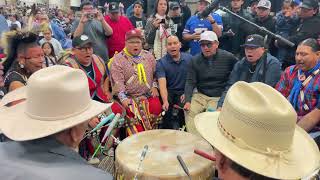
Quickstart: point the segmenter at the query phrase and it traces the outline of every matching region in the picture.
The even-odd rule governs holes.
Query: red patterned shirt
[[[297,105],[297,107],[295,107],[296,113],[297,111],[298,116],[303,116],[310,112],[319,105],[319,100],[320,96],[319,92],[320,78],[320,74],[318,73],[319,74],[315,75],[305,87],[301,87],[304,93],[304,101],[301,100],[301,98],[298,98]],[[277,83],[276,88],[279,92],[287,98],[289,99],[290,94],[295,84],[298,80],[298,74],[299,68],[296,66],[290,66],[284,71],[279,82]],[[307,105],[309,109],[307,111],[304,107],[304,103],[305,104]]]
[[[156,82],[155,73],[156,62],[154,56],[150,53],[148,51],[142,50],[139,56],[139,58],[135,58],[131,56],[126,55],[124,51],[122,51],[114,56],[114,58],[111,64],[110,72],[112,80],[113,85],[113,90],[115,94],[124,93],[128,96],[136,97],[139,96],[144,95],[150,92],[150,87],[152,87],[154,82]],[[139,81],[137,66],[138,63],[143,64],[145,71],[147,83],[148,85]]]

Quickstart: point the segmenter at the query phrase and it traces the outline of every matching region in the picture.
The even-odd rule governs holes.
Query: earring
[[[23,69],[24,67],[24,65],[19,63],[20,68]]]

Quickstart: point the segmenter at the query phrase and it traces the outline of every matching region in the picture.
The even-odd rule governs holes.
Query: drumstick
[[[99,144],[99,145],[94,152],[93,156],[90,158],[93,159],[99,150],[100,149],[101,149],[102,142],[106,141],[105,140],[111,133],[117,123],[119,118],[120,118],[120,114],[116,114],[116,115],[113,120],[110,124],[103,137],[100,143]]]
[[[120,144],[122,142],[120,140],[112,135],[110,136],[114,139],[115,143]]]
[[[187,175],[190,180],[191,180],[191,177],[188,169],[185,163],[180,155],[177,155],[177,158],[180,164],[184,171]]]
[[[181,107],[176,104],[172,106],[174,107],[174,108],[183,110],[185,109]]]
[[[120,117],[120,114],[117,113],[113,120],[110,124],[103,137],[101,141],[102,142],[106,141],[105,140],[111,133],[118,121]]]
[[[195,148],[194,153],[202,157],[212,161],[216,161],[216,158],[214,156],[210,155],[203,151],[196,149]]]
[[[89,132],[87,132],[81,140],[81,141],[85,139],[87,137],[92,133],[106,126],[103,126],[111,120],[114,119],[115,116],[114,113],[111,113],[111,114],[101,120],[101,122],[93,129]],[[107,125],[109,125],[108,123]]]
[[[101,120],[101,121],[95,128],[90,131],[90,133],[97,131],[99,129],[108,122],[113,119],[114,119],[115,115],[116,114],[112,113],[111,114]]]
[[[146,156],[146,154],[148,150],[148,145],[145,145],[143,150],[140,156],[139,163],[136,174],[135,173],[134,180],[137,180],[138,173],[140,170],[142,163]]]

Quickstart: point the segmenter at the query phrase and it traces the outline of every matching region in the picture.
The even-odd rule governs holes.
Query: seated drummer
[[[109,102],[112,98],[111,94],[109,90],[109,81],[106,68],[105,61],[98,56],[93,53],[93,43],[87,35],[82,35],[78,37],[74,37],[72,41],[73,46],[72,51],[63,57],[63,64],[76,69],[81,69],[86,74],[88,81],[88,88],[90,91],[90,95],[92,99],[104,103]],[[90,138],[85,138],[83,142],[81,142],[80,149],[79,153],[85,158],[88,159],[90,154],[91,155],[95,152],[91,142]],[[96,127],[100,121],[97,117],[96,117],[89,121],[89,126],[92,128]]]
[[[260,35],[254,34],[248,36],[244,45],[243,46],[245,50],[245,57],[241,60],[236,63],[231,73],[226,89],[219,99],[218,105],[218,109],[221,109],[226,94],[229,88],[235,83],[239,81],[252,82],[262,82],[271,86],[274,87],[279,80],[281,75],[281,65],[279,61],[276,57],[272,56],[264,46],[264,38]]]
[[[221,112],[206,112],[196,116],[196,127],[199,132],[216,150],[215,155],[216,159],[215,166],[220,180],[261,180],[284,179],[299,179],[310,176],[318,170],[320,161],[319,150],[316,144],[306,132],[295,124],[297,116],[295,111],[287,100],[273,88],[263,83],[258,82],[248,83],[241,81],[236,83],[229,89]]]
[[[83,71],[60,65],[54,66],[42,69],[31,75],[26,86],[13,91],[7,94],[0,103],[0,130],[13,141],[0,143],[0,180],[84,180],[88,179],[93,180],[110,180],[114,178],[111,175],[86,163],[77,152],[79,144],[88,126],[88,120],[106,110],[110,106],[90,99],[87,87],[87,78]],[[19,99],[27,99],[16,105],[8,107],[3,106]]]
[[[102,58],[94,54],[93,53],[93,43],[87,35],[82,35],[78,37],[75,37],[72,41],[73,48],[71,53],[67,54],[63,59],[63,63],[68,66],[74,68],[83,70],[86,74],[88,79],[89,85],[90,94],[92,99],[101,102],[109,102],[112,98],[111,94],[109,90],[109,80],[108,80],[105,62]]]
[[[211,109],[215,110],[217,106],[218,101],[226,86],[231,72],[235,63],[237,62],[237,58],[231,53],[224,50],[218,48],[219,44],[218,38],[216,34],[212,31],[205,31],[200,35],[200,39],[201,53],[193,57],[192,61],[189,64],[186,83],[185,88],[185,100],[186,102],[184,108],[187,112],[185,118],[186,127],[188,132],[199,135],[194,126],[194,117],[198,114],[207,110],[207,109]],[[194,93],[195,87],[198,92]]]
[[[296,111],[298,115],[298,122],[307,132],[312,133],[319,131],[320,125],[317,121],[310,122],[309,118],[303,118],[314,110],[320,103],[320,91],[319,87],[320,81],[320,47],[316,40],[311,38],[303,41],[298,45],[296,52],[296,65],[291,66],[285,69],[282,75],[280,80],[276,86],[276,89],[286,97],[290,102]]]
[[[162,110],[155,76],[156,61],[153,55],[147,51],[142,50],[142,43],[143,37],[141,31],[136,29],[127,32],[125,38],[125,48],[120,52],[114,56],[110,68],[111,80],[113,93],[115,94],[118,101],[112,105],[112,111],[115,113],[122,113],[124,108],[126,109],[127,121],[129,128],[126,129],[126,134],[127,136],[146,130],[152,129],[156,127],[155,118],[160,115]]]
[[[188,65],[193,57],[189,54],[180,52],[181,44],[178,37],[172,35],[167,38],[167,53],[164,57],[157,61],[156,72],[159,84],[160,93],[162,98],[163,104],[162,106],[166,113],[163,119],[162,128],[177,129],[181,128],[184,124],[184,115],[183,111],[174,112],[176,111],[173,107],[173,105],[177,105],[183,108],[184,100],[184,90],[186,79]],[[173,113],[177,113],[176,118],[174,117]]]

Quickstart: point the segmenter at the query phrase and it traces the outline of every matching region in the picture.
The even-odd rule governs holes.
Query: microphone
[[[111,133],[118,121],[120,117],[120,116],[119,112],[118,114],[116,114],[113,120],[110,124],[103,137],[101,141],[102,142],[104,142],[106,139]]]
[[[211,12],[219,6],[219,4],[220,0],[213,0],[209,6],[207,7],[206,8],[203,12],[199,13],[198,12],[198,17],[201,19],[207,18]]]

